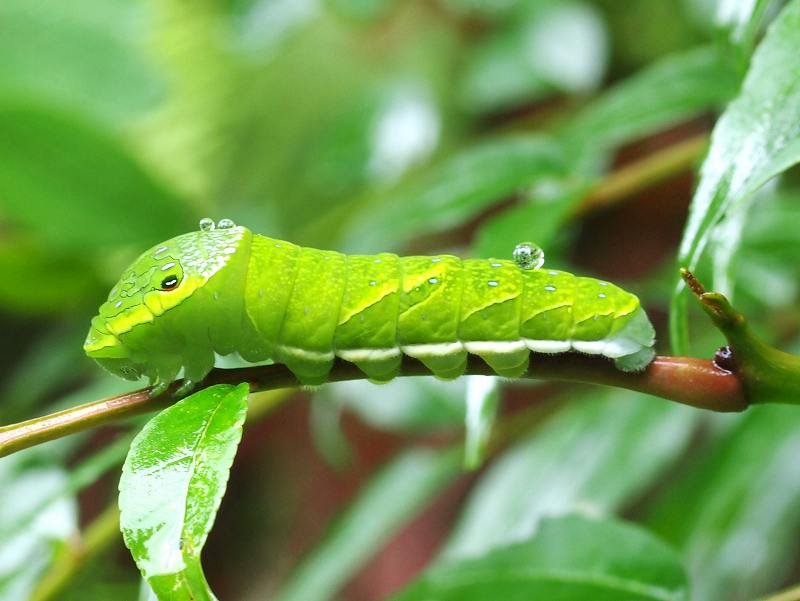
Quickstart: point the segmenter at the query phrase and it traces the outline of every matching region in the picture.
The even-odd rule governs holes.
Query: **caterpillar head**
[[[167,320],[161,317],[181,305],[211,282],[213,277],[236,255],[248,230],[231,225],[223,228],[207,229],[178,236],[154,247],[144,253],[126,269],[93,319],[84,346],[86,354],[112,373],[130,380],[136,380],[146,375],[152,381],[172,381],[181,367],[187,367],[182,356],[187,340],[178,333],[164,331]]]

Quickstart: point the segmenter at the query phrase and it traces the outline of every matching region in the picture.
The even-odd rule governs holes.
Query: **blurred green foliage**
[[[189,4],[180,0],[4,0],[0,5],[0,290],[0,424],[122,391],[126,386],[102,374],[79,350],[89,318],[125,265],[150,244],[195,227],[201,216],[228,217],[266,234],[342,251],[456,252],[464,256],[508,256],[517,241],[532,239],[545,246],[548,264],[612,279],[639,293],[658,324],[660,349],[668,349],[666,320],[680,235],[692,194],[687,175],[702,157],[660,180],[618,195],[615,206],[584,212],[581,203],[617,170],[714,130],[712,149],[691,214],[698,227],[683,242],[701,277],[727,290],[766,338],[790,350],[800,350],[800,179],[791,168],[759,190],[754,185],[792,166],[800,148],[800,0],[631,0],[200,0]],[[382,599],[408,585],[397,599],[491,599],[510,582],[523,598],[623,598],[590,587],[606,578],[646,599],[745,601],[800,579],[797,411],[792,407],[760,407],[740,416],[713,415],[618,390],[502,382],[496,433],[485,468],[467,477],[461,470],[467,383],[408,379],[379,387],[359,381],[316,390],[247,428],[204,562],[212,587],[223,599]],[[140,576],[126,555],[111,553],[74,561],[76,534],[116,497],[117,467],[138,421],[113,432],[74,438],[0,461],[0,601],[44,600],[40,578],[55,566],[72,565],[55,599],[134,601]],[[706,355],[723,341],[689,306],[693,352]],[[567,570],[589,588],[571,588],[544,575]],[[513,581],[521,564],[540,576]]]

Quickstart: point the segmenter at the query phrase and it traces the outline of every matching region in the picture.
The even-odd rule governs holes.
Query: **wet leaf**
[[[736,203],[743,202],[769,180],[800,160],[800,63],[796,60],[800,52],[800,0],[791,0],[770,26],[764,39],[755,52],[740,95],[729,106],[714,128],[709,152],[701,169],[699,183],[693,199],[678,256],[679,264],[691,270],[695,269],[719,222]],[[688,353],[687,304],[682,279],[673,295],[670,319],[671,341],[676,354]]]
[[[124,466],[120,486],[121,527],[124,539],[142,573],[159,597],[171,601],[216,599],[205,580],[200,562],[200,555],[226,488],[229,470],[239,442],[247,408],[248,385],[219,385],[204,389],[176,403],[153,418],[135,438]]]
[[[644,530],[616,521],[596,521],[577,516],[544,520],[535,534],[516,543],[496,548],[480,555],[436,565],[399,595],[392,597],[393,601],[496,601],[527,601],[533,599],[546,599],[550,601],[569,601],[583,599],[600,601],[689,601],[686,576],[676,553]]]

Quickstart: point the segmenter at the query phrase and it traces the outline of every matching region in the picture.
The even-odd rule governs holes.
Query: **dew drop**
[[[528,270],[533,269],[538,269],[542,267],[544,263],[544,252],[539,246],[531,242],[522,242],[514,248],[512,255],[514,261],[518,267]]]
[[[215,230],[216,225],[213,219],[207,217],[200,219],[199,226],[199,230],[207,232]]]
[[[233,220],[226,218],[222,218],[217,224],[217,228],[220,229],[231,229],[235,227],[235,224]]]
[[[488,280],[488,286],[491,287],[496,287],[500,284],[498,282],[494,280],[490,280],[489,282]]]

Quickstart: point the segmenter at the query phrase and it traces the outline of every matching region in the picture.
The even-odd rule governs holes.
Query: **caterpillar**
[[[212,370],[216,355],[239,354],[246,362],[272,361],[285,364],[303,384],[318,385],[325,381],[336,357],[353,363],[371,380],[384,383],[398,375],[403,354],[418,359],[436,376],[450,380],[464,374],[468,353],[480,356],[499,376],[520,377],[528,368],[530,354],[574,351],[611,358],[622,371],[640,371],[653,359],[654,330],[637,297],[609,283],[556,270],[542,269],[543,254],[531,244],[518,245],[511,260],[463,259],[450,255],[401,257],[387,252],[364,257],[308,248],[257,234],[226,219],[217,224],[205,218],[199,230],[175,237],[145,252],[126,270],[94,317],[84,346],[86,354],[112,373],[132,381],[145,376],[160,393],[183,372],[185,392]]]

